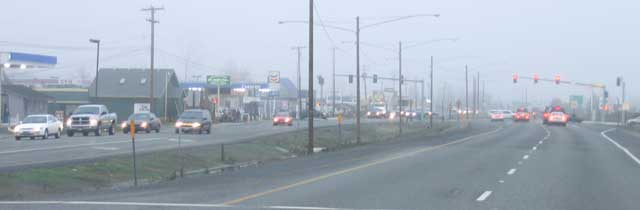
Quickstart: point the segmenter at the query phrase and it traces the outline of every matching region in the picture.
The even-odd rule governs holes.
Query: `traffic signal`
[[[377,83],[378,78],[377,74],[374,74],[373,77],[373,83]]]
[[[322,76],[318,76],[318,79],[319,85],[322,85],[320,86],[324,85],[324,78]]]
[[[350,84],[353,83],[353,75],[349,75],[348,78],[349,76],[349,82]]]
[[[560,75],[556,75],[555,78],[555,83],[558,84],[560,83],[560,78],[561,80]]]
[[[604,94],[604,98],[608,98],[609,96],[608,90],[607,92],[605,89]]]
[[[533,79],[535,84],[536,83],[537,85],[539,78],[538,74],[534,74]]]
[[[518,76],[516,72],[513,76],[513,83],[517,83],[518,79]]]
[[[621,87],[622,79],[621,77],[617,77],[616,84],[619,88],[620,85]]]

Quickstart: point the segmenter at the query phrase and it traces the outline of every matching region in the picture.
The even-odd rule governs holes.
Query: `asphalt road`
[[[336,208],[345,209],[639,209],[640,202],[640,161],[636,160],[640,153],[639,134],[625,129],[594,125],[544,126],[538,123],[492,123],[485,122],[473,124],[471,131],[427,138],[419,137],[411,139],[369,145],[333,152],[275,162],[213,176],[203,176],[134,189],[54,196],[43,202],[24,201],[16,202],[0,202],[0,209],[199,209],[295,209],[320,210]]]
[[[128,134],[118,133],[113,136],[104,135],[100,136],[80,136],[69,137],[65,135],[58,139],[51,137],[45,140],[38,138],[31,140],[25,138],[16,142],[11,135],[0,138],[0,171],[11,171],[27,167],[50,166],[57,164],[66,164],[73,161],[81,161],[110,156],[131,153],[131,138]],[[182,146],[186,147],[213,144],[238,142],[250,138],[307,128],[307,121],[297,122],[292,126],[273,126],[270,121],[258,121],[249,123],[226,123],[213,126],[211,134],[182,134],[180,138]],[[149,133],[139,132],[136,136],[136,151],[141,152],[155,151],[165,149],[176,148],[178,143],[178,134],[175,134],[173,127],[165,125],[160,133]],[[316,120],[314,126],[326,126],[338,124],[334,118],[325,120]],[[342,123],[348,124],[353,123],[352,119]]]

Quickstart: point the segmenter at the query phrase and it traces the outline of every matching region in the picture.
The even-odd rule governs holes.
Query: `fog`
[[[545,78],[552,78],[558,73],[563,80],[605,84],[614,102],[621,91],[615,84],[616,76],[624,76],[627,81],[628,99],[640,104],[637,81],[640,76],[636,69],[640,46],[639,3],[635,1],[540,0],[536,1],[460,0],[437,1],[417,0],[316,0],[316,21],[328,25],[355,28],[355,16],[360,16],[364,25],[400,16],[416,14],[440,14],[440,18],[426,17],[414,18],[369,28],[362,31],[361,39],[363,43],[361,61],[368,73],[391,77],[397,75],[397,44],[400,40],[408,45],[438,39],[459,38],[455,42],[445,41],[409,48],[403,51],[403,73],[413,79],[427,78],[429,56],[434,56],[435,93],[440,93],[444,83],[458,97],[464,97],[464,66],[468,64],[470,75],[478,73],[486,86],[486,93],[506,103],[521,100],[525,87],[530,102],[545,103],[556,97],[566,100],[572,94],[588,95],[592,91],[587,88],[524,80],[513,85],[512,74],[516,72],[523,77],[537,74]],[[174,68],[181,79],[191,80],[193,75],[220,74],[229,69],[249,72],[253,81],[265,81],[268,71],[280,71],[283,77],[295,78],[296,53],[292,46],[308,45],[307,24],[277,24],[284,20],[306,20],[308,16],[308,1],[299,0],[169,1],[123,0],[97,1],[74,1],[70,0],[48,1],[27,0],[13,1],[6,0],[1,3],[0,23],[3,29],[0,38],[0,51],[18,51],[59,56],[59,64],[56,68],[36,71],[32,76],[57,76],[65,78],[93,77],[95,65],[95,46],[87,40],[93,37],[102,41],[101,67],[149,67],[150,24],[146,21],[150,14],[139,10],[150,5],[165,7],[156,17],[161,22],[156,25],[156,67],[161,68]],[[355,74],[354,33],[315,26],[315,72],[326,77],[325,94],[329,92],[331,81],[331,48],[336,47],[336,72],[346,74]],[[337,78],[337,89],[347,95],[353,94],[354,85],[347,84],[347,78]],[[303,81],[307,81],[307,53],[305,49],[302,54]]]

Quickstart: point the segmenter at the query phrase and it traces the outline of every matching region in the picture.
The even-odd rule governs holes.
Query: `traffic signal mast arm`
[[[599,84],[594,84],[577,82],[562,80],[560,80],[559,83],[563,84],[567,84],[572,85],[589,87],[594,88],[600,88],[605,89],[606,87],[605,85]],[[538,78],[538,81],[544,81],[551,82],[555,83],[557,81],[553,80],[555,79],[541,78],[542,77]],[[524,79],[528,79],[533,81],[534,79],[533,77],[523,76],[519,76],[519,78]]]

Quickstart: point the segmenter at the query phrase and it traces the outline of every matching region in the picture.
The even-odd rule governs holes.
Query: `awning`
[[[53,56],[34,54],[15,52],[0,52],[0,62],[3,68],[19,68],[23,69],[30,68],[44,68],[51,67],[57,64],[57,57]]]

